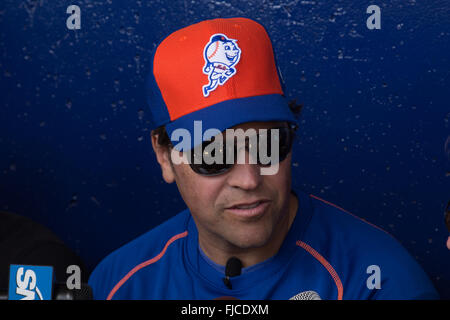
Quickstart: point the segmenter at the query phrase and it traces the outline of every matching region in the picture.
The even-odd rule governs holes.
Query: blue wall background
[[[149,53],[162,38],[174,30],[204,19],[219,17],[246,16],[262,22],[270,33],[287,89],[286,94],[305,105],[301,118],[300,137],[294,149],[294,183],[306,191],[336,204],[384,229],[396,237],[422,265],[444,298],[450,298],[450,252],[444,247],[448,233],[443,222],[443,212],[450,195],[450,109],[449,105],[450,65],[450,3],[446,1],[395,0],[391,1],[208,1],[204,0],[164,1],[89,1],[3,0],[0,4],[0,37],[1,53],[0,76],[0,208],[28,216],[50,228],[84,259],[90,270],[108,253],[175,214],[184,207],[175,185],[168,185],[163,182],[151,149],[148,112],[144,94],[144,81],[149,68]],[[66,7],[76,3],[81,9],[81,29],[73,31],[66,28]],[[366,9],[371,3],[381,7],[381,30],[368,30]]]

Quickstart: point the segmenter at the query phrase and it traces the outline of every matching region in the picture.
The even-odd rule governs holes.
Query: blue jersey
[[[425,273],[418,264],[400,244],[389,234],[334,205],[312,195],[296,190],[299,206],[296,216],[277,254],[263,262],[243,269],[241,275],[231,278],[232,290],[223,283],[224,273],[223,266],[217,265],[204,254],[199,246],[197,229],[188,209],[182,212],[107,256],[94,270],[89,281],[96,299],[218,299],[226,297],[240,299],[276,299],[287,300],[302,292],[314,291],[323,299],[439,299],[438,294]]]

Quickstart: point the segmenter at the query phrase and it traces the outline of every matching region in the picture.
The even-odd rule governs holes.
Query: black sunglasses
[[[203,142],[201,146],[196,148],[190,153],[189,165],[195,173],[205,176],[216,176],[227,172],[236,164],[239,151],[236,141],[230,147],[228,143],[220,143],[220,148],[211,148],[210,144],[214,143],[214,138],[209,141]],[[273,135],[278,141],[279,147],[277,161],[281,162],[286,159],[292,148],[295,132],[298,126],[290,125],[290,126],[271,128],[263,133],[256,134],[256,145],[264,148],[269,158],[272,154],[272,130],[278,130],[278,134]],[[272,162],[262,161],[260,151],[255,162],[260,166],[264,167],[275,164],[277,162]],[[217,157],[223,161],[208,163],[204,161],[205,155],[213,158]],[[252,140],[246,137],[245,146],[246,150],[252,147],[250,141]],[[215,154],[216,150],[221,153],[219,155]]]

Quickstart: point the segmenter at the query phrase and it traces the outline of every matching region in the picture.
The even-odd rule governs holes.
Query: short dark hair
[[[171,142],[164,125],[153,130],[152,133],[153,136],[157,136],[157,141],[159,145],[165,147],[170,146]],[[294,100],[290,100],[288,104],[295,117],[298,118],[303,108],[303,104],[299,104]]]
[[[170,139],[168,135],[164,125],[153,130],[151,134],[153,135],[151,136],[157,136],[157,143],[161,146],[169,146],[171,143]]]

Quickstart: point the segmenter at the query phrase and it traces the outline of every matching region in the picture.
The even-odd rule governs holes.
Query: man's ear
[[[158,136],[151,133],[151,140],[153,149],[156,155],[157,161],[161,168],[162,172],[162,176],[166,183],[171,183],[175,181],[175,173],[170,158],[170,150],[167,146],[163,146],[158,143]]]

